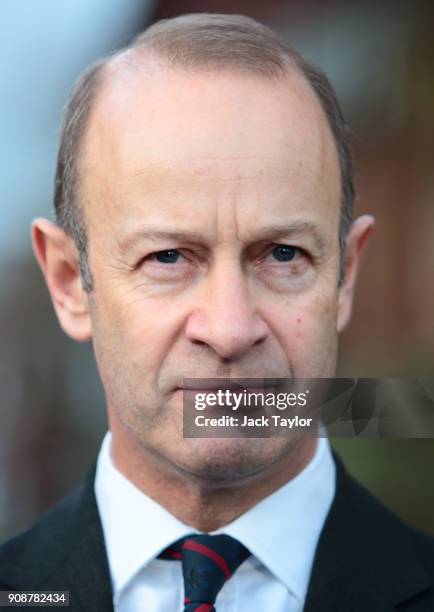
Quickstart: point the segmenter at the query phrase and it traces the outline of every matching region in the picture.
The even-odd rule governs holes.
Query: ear
[[[347,237],[345,257],[345,277],[339,290],[338,299],[337,330],[340,332],[344,330],[350,320],[354,295],[356,281],[361,262],[367,245],[368,239],[373,232],[375,221],[372,215],[364,215],[357,218],[352,224]]]
[[[39,218],[32,222],[32,241],[34,253],[45,278],[60,325],[67,334],[76,341],[88,341],[91,337],[91,326],[88,297],[81,284],[79,264],[79,254],[72,238],[56,224],[46,219]]]

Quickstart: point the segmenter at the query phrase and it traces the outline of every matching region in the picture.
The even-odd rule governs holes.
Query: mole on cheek
[[[297,338],[301,338],[303,335],[301,328],[302,320],[300,317],[297,317],[296,322],[297,323],[295,333],[296,331],[296,336]]]

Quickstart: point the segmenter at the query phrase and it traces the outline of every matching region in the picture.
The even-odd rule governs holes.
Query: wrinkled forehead
[[[285,193],[302,201],[325,200],[338,210],[340,198],[339,168],[334,140],[318,100],[303,77],[293,70],[283,77],[271,79],[252,74],[238,74],[231,71],[209,71],[164,67],[157,61],[133,61],[130,57],[107,66],[103,85],[93,108],[83,145],[82,186],[86,216],[133,214],[132,203],[142,202],[147,195],[165,192],[173,194],[212,193],[222,197],[236,188],[249,194],[260,188],[272,196],[277,191],[284,199]]]

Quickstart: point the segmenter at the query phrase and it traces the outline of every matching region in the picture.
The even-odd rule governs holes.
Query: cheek
[[[270,322],[270,326],[279,329],[279,333],[285,335],[289,341],[303,341],[308,342],[330,332],[336,333],[337,307],[337,296],[333,294],[328,295],[315,293],[314,295],[301,297],[298,299],[279,304],[277,308],[275,307],[268,309],[268,318]]]
[[[333,319],[329,319],[325,318],[319,319],[313,314],[305,310],[292,317],[290,325],[292,330],[290,336],[293,344],[301,348],[305,347],[305,350],[311,349],[321,339],[334,335],[335,331],[335,327],[333,324]]]
[[[308,377],[333,376],[337,352],[336,307],[336,299],[334,295],[328,297],[316,295],[310,299],[300,300],[297,304],[293,303],[278,313],[278,330],[275,328],[291,366],[293,376],[299,378]]]
[[[110,296],[100,296],[95,318],[96,330],[95,343],[98,347],[102,358],[112,360],[120,370],[128,370],[131,376],[139,377],[141,380],[154,378],[179,331],[179,314],[168,304],[163,304],[159,301],[139,299],[135,296],[124,295],[124,299],[110,299]]]

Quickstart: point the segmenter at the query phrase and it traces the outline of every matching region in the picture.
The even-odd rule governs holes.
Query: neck
[[[179,520],[202,532],[211,532],[231,522],[300,473],[313,457],[317,443],[317,438],[305,438],[295,441],[289,452],[271,465],[259,472],[241,478],[211,481],[185,472],[149,450],[140,446],[129,436],[120,430],[114,430],[112,423],[112,434],[111,457],[116,468],[133,484],[144,493],[156,501]]]

